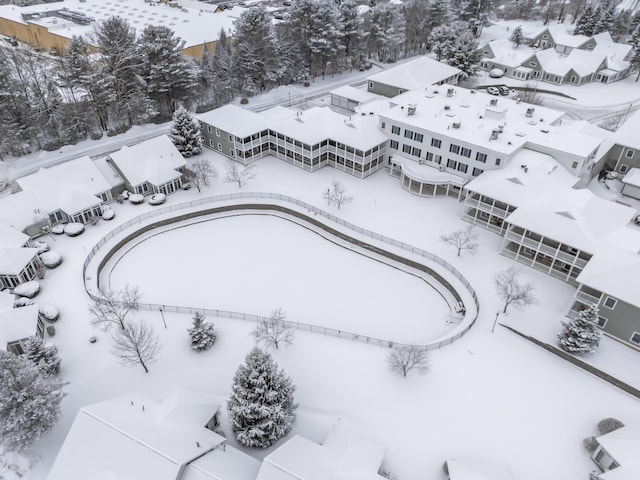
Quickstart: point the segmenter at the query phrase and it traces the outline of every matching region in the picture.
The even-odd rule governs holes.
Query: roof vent
[[[444,110],[449,110],[451,109],[450,105],[444,105]]]
[[[500,132],[498,129],[493,129],[491,133],[490,140],[490,141],[495,140],[497,140]]]
[[[541,132],[547,134],[545,133],[549,133],[549,129],[546,129],[544,128],[540,130]]]
[[[416,104],[409,104],[407,110],[407,114],[410,116],[414,115],[416,111]]]
[[[457,121],[452,123],[452,128],[457,129],[459,129],[461,125],[461,122],[459,121]]]
[[[535,110],[536,109],[532,107],[528,107],[525,116],[529,118],[531,118],[532,117]]]
[[[454,93],[454,89],[452,88],[448,88],[447,91],[447,97],[452,97]]]
[[[496,106],[498,102],[498,99],[494,98],[493,98],[491,99],[490,100],[490,106]]]

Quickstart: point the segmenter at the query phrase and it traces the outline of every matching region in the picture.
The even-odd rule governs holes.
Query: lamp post
[[[495,329],[500,312],[497,312],[495,317],[493,325],[491,331],[493,333]]]
[[[166,319],[165,321],[164,312],[164,306],[162,307],[160,307],[159,310],[161,314],[165,330],[167,328]]]
[[[327,200],[327,204],[330,205],[330,188],[327,188],[326,196]]]
[[[291,104],[291,92],[288,92],[288,108],[290,108]]]

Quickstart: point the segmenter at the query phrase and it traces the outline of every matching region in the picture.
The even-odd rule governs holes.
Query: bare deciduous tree
[[[216,169],[207,158],[198,158],[190,163],[185,170],[186,176],[191,180],[192,180],[199,193],[203,186],[208,186],[211,179],[215,178],[219,175]]]
[[[334,204],[339,209],[344,205],[350,204],[353,200],[353,197],[346,195],[346,188],[338,181],[334,180],[329,188],[323,193],[323,197],[327,202],[328,205]]]
[[[391,348],[387,360],[390,369],[393,372],[404,377],[412,370],[416,370],[418,373],[423,374],[427,372],[429,367],[428,362],[428,354],[425,348],[415,345],[409,346],[399,346]]]
[[[138,310],[141,297],[138,287],[126,286],[124,290],[118,291],[112,291],[100,290],[96,299],[93,300],[89,308],[91,324],[106,331],[113,326],[117,326],[120,330],[125,328],[125,321],[130,313]]]
[[[293,328],[287,325],[284,321],[286,317],[286,313],[280,307],[273,311],[268,319],[259,320],[252,334],[256,339],[256,341],[265,345],[265,347],[273,347],[278,349],[281,344],[291,345],[295,338],[295,332]]]
[[[523,309],[528,306],[536,303],[536,299],[533,294],[533,287],[531,283],[520,283],[518,279],[520,272],[512,267],[508,269],[494,274],[492,279],[498,296],[503,302],[503,313],[506,313],[509,306],[513,306],[517,309]]]
[[[250,163],[244,166],[239,163],[229,160],[226,166],[226,170],[224,180],[227,183],[236,183],[240,189],[251,179],[255,178],[255,163]]]
[[[162,345],[151,324],[144,321],[126,321],[123,328],[114,330],[112,337],[113,344],[112,349],[112,353],[122,365],[133,366],[139,364],[144,368],[146,374],[149,372],[148,365],[157,359],[158,355],[162,349]]]
[[[519,101],[535,105],[543,105],[543,100],[542,96],[538,93],[537,89],[537,85],[526,84],[519,90],[515,94],[514,98]]]
[[[474,229],[473,225],[469,225],[467,228],[452,233],[448,235],[441,235],[440,240],[446,244],[454,246],[457,250],[457,256],[460,257],[462,251],[468,251],[470,254],[475,255],[479,245],[477,241],[479,234]]]

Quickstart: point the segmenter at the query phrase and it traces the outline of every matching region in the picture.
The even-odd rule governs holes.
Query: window
[[[233,135],[229,134],[228,137],[230,138],[228,138],[230,142],[233,142]]]
[[[600,316],[598,316],[597,325],[601,328],[603,328],[606,324],[608,320],[607,318]]]
[[[570,81],[574,83],[576,82],[576,76],[571,76]]]
[[[417,142],[422,142],[423,140],[423,134],[415,133],[414,136],[414,140]]]
[[[220,137],[218,136],[220,136],[220,132],[218,128],[215,129],[216,136]]]
[[[498,166],[501,164],[501,160],[500,158],[496,158],[495,165]]]
[[[464,163],[459,163],[457,166],[457,170],[463,173],[467,173],[468,167],[468,165]]]
[[[471,156],[471,149],[466,148],[462,147],[461,150],[460,155],[461,155],[465,157],[470,158]]]
[[[230,156],[233,156],[231,157],[235,156],[235,153],[233,148],[230,148],[229,151]]]
[[[413,131],[406,129],[405,128],[404,137],[406,138],[413,139]]]
[[[483,170],[478,168],[474,168],[472,174],[474,176],[478,176],[483,173]]]
[[[617,303],[617,301],[615,298],[608,296],[607,296],[603,304],[603,305],[609,309],[614,309]]]
[[[209,139],[209,143],[210,147],[214,147],[214,143],[212,139]]]
[[[440,164],[441,164],[442,158],[442,156],[440,155],[435,155],[434,160],[435,163]]]
[[[383,121],[382,123],[381,121],[381,129],[385,129],[386,125],[387,124]]]
[[[634,332],[630,339],[631,342],[636,344],[640,345],[640,333],[636,332]]]
[[[623,163],[620,167],[619,171],[624,174],[625,173],[628,171],[628,165],[624,164]]]
[[[217,147],[218,151],[222,151],[222,147],[221,143],[217,143]]]
[[[477,152],[476,157],[476,161],[478,161],[482,163],[486,163],[487,158],[487,154],[479,152]]]
[[[434,157],[433,153],[429,152],[427,152],[426,155],[426,160],[429,161],[433,161],[433,157]]]
[[[449,150],[451,152],[457,154],[460,152],[460,146],[459,146],[455,144],[451,144]]]
[[[391,130],[393,135],[394,134],[399,135],[400,133],[400,128],[401,127],[393,125]]]
[[[431,146],[433,146],[437,148],[440,148],[442,143],[441,140],[434,138],[432,138],[431,141]]]
[[[411,152],[413,156],[420,157],[421,155],[421,149],[414,147],[413,147]]]
[[[570,168],[575,169],[578,167],[578,163],[579,162],[575,161],[572,163],[572,167]]]
[[[369,82],[369,88],[374,88],[374,82]]]
[[[628,149],[625,154],[625,157],[630,158],[632,158],[635,152],[634,150]]]
[[[451,159],[448,159],[447,162],[447,167],[450,168],[455,169],[457,165],[457,162]]]
[[[390,143],[390,148],[395,149],[397,150],[399,145],[397,141],[393,140],[391,140]]]
[[[596,455],[595,457],[595,461],[599,463],[603,458],[605,454],[604,450],[600,449]]]
[[[212,132],[212,128],[209,124],[208,128],[208,132],[211,133]]]
[[[403,144],[403,150],[402,148],[403,153],[411,154],[411,146],[406,144]]]

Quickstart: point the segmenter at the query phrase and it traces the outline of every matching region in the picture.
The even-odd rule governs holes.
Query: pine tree
[[[205,316],[198,311],[197,310],[193,316],[193,326],[187,330],[191,337],[191,346],[194,351],[199,352],[208,350],[214,343],[216,339],[216,335],[213,323],[205,322]]]
[[[228,103],[233,97],[236,90],[236,84],[233,76],[232,59],[232,53],[231,46],[224,29],[221,29],[214,53],[211,60],[212,64],[211,67],[213,72],[214,86],[216,98],[216,104],[220,105]]]
[[[179,107],[175,112],[173,116],[173,123],[168,135],[180,153],[186,158],[200,154],[202,150],[202,141],[200,133],[200,128],[198,123],[186,109]]]
[[[255,346],[245,358],[245,364],[241,365],[235,373],[230,397],[227,403],[227,411],[237,440],[245,446],[265,448],[271,445],[290,432],[295,416],[295,407],[293,394],[295,389],[290,378],[280,369],[270,355]]]
[[[58,355],[57,348],[53,345],[47,345],[38,337],[35,336],[27,340],[25,347],[25,356],[36,365],[47,375],[54,375],[59,373],[61,360]]]
[[[519,48],[518,47],[525,42],[525,39],[521,25],[517,25],[519,26],[515,27],[510,36],[509,40],[514,44],[515,48]]]
[[[55,376],[47,376],[25,356],[0,351],[0,410],[0,445],[13,449],[20,450],[27,447],[44,434],[54,427],[61,415],[61,402],[65,395],[63,391],[64,383]]]
[[[600,340],[601,334],[596,322],[598,317],[598,310],[594,305],[578,313],[578,317],[568,322],[562,322],[563,326],[563,330],[557,335],[558,342],[561,348],[566,351],[572,353],[594,353],[597,349]]]
[[[587,4],[584,8],[582,12],[576,21],[576,25],[574,31],[574,35],[582,35],[591,36],[593,33],[592,28],[593,30],[594,15],[595,11],[591,4]]]

